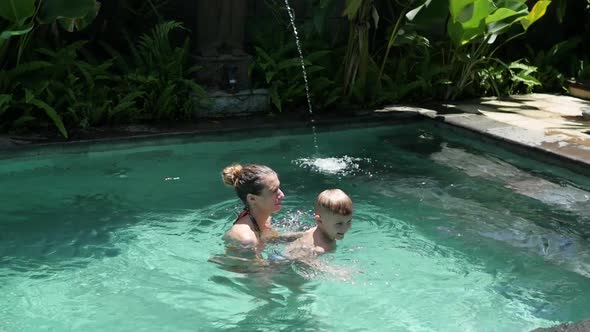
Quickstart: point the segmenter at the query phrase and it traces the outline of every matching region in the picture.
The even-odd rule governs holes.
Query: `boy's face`
[[[329,238],[333,240],[338,240],[343,239],[346,232],[350,229],[352,220],[352,215],[344,215],[334,214],[327,211],[323,211],[319,214],[315,214],[315,219],[319,229]]]

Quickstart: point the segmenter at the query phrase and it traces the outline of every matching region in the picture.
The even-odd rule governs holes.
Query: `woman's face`
[[[280,182],[276,174],[268,174],[265,179],[262,180],[265,186],[261,193],[258,195],[252,195],[254,199],[254,204],[259,208],[267,211],[274,212],[278,212],[281,208],[283,199],[285,195],[280,188]]]

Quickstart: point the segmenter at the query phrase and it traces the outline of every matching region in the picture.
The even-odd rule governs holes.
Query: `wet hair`
[[[345,216],[351,215],[353,211],[353,206],[352,201],[348,195],[339,189],[328,189],[330,190],[325,190],[319,194],[316,200],[314,207],[316,213],[320,214],[320,212],[325,211],[335,214]]]
[[[276,172],[267,166],[254,164],[242,165],[238,164],[234,164],[224,168],[222,172],[222,179],[225,184],[234,188],[239,198],[247,205],[247,195],[249,194],[260,195],[266,186],[263,180],[269,175],[276,174]]]

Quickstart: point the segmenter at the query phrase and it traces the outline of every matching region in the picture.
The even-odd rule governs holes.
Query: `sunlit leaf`
[[[530,12],[521,22],[522,26],[526,30],[535,22],[545,15],[547,7],[548,7],[551,2],[552,1],[546,0],[542,0],[535,3],[535,4]]]

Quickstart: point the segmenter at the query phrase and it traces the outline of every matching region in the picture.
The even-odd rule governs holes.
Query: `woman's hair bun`
[[[226,185],[234,187],[242,171],[242,165],[238,164],[234,164],[224,168],[222,172],[222,179],[223,181]]]

